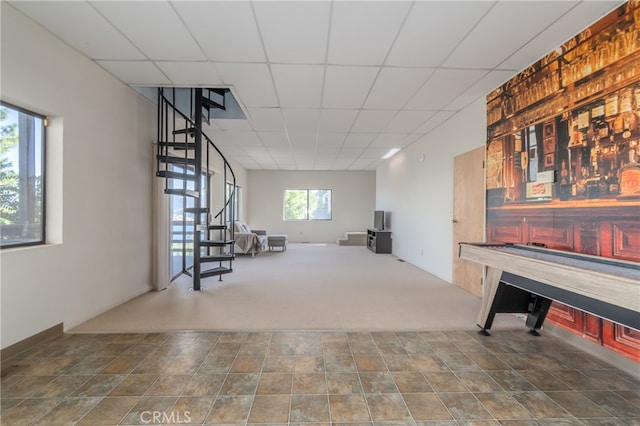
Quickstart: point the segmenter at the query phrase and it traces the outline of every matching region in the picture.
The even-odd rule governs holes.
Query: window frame
[[[313,189],[299,188],[296,189],[290,188],[283,190],[283,215],[282,217],[284,222],[292,222],[315,221],[333,221],[333,190],[325,188],[317,188]],[[298,219],[288,219],[286,215],[287,191],[306,191],[306,218]],[[310,191],[325,191],[329,193],[330,200],[329,203],[329,208],[330,218],[311,218],[310,212],[309,199],[310,199],[309,195]]]
[[[29,241],[6,244],[0,237],[0,250],[36,246],[41,246],[47,244],[47,224],[46,220],[47,216],[47,192],[46,188],[47,174],[47,130],[48,120],[46,116],[19,106],[0,100],[0,108],[9,108],[19,113],[28,115],[36,119],[41,120],[41,136],[40,141],[41,145],[39,151],[41,162],[39,170],[41,178],[41,191],[40,238],[34,241]],[[21,142],[18,139],[18,148]],[[0,231],[2,226],[0,224]]]

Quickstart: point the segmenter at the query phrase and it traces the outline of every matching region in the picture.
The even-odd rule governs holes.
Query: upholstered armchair
[[[234,224],[235,251],[238,253],[250,254],[253,256],[267,248],[267,238],[266,231],[262,230],[253,230],[244,222],[236,221]]]

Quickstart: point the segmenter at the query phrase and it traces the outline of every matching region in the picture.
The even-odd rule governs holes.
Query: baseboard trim
[[[0,371],[0,376],[4,377],[7,372],[12,368],[12,360],[21,353],[49,340],[62,336],[64,331],[63,322],[56,325],[20,341],[5,348],[0,351],[1,366]]]
[[[544,331],[551,334],[601,360],[606,363],[618,368],[626,372],[635,377],[640,379],[640,371],[638,363],[598,344],[566,330],[553,324],[547,322],[544,326]]]

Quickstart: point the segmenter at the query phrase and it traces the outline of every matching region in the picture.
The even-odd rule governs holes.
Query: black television
[[[384,220],[385,212],[380,210],[376,210],[375,212],[374,210],[374,226],[373,224],[374,229],[380,230],[384,230]]]

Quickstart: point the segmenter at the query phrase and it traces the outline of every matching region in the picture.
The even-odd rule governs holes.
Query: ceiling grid
[[[406,148],[462,110],[624,2],[588,0],[548,1],[533,0],[425,1],[384,0],[372,1],[321,0],[317,1],[57,1],[8,1],[11,5],[125,83],[134,87],[230,87],[247,113],[247,120],[214,120],[205,130],[227,156],[248,169],[283,170],[374,170],[383,161],[380,157],[390,148]]]

